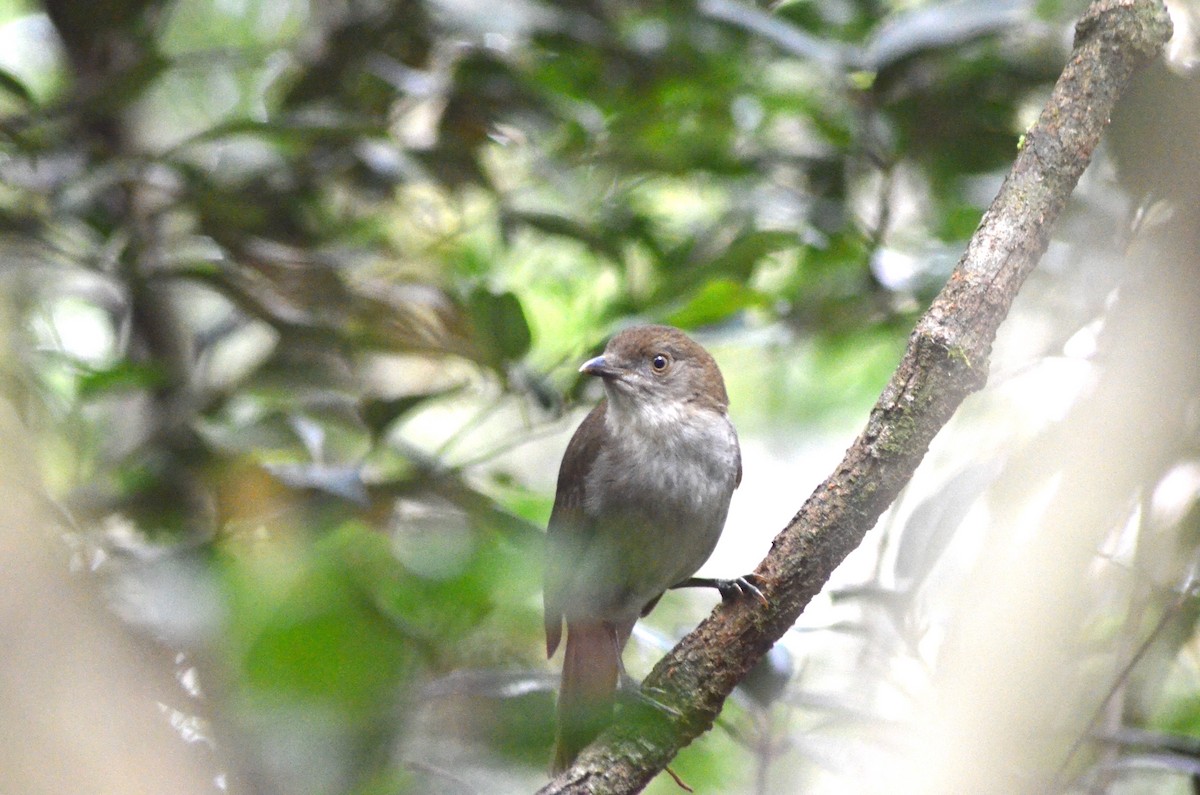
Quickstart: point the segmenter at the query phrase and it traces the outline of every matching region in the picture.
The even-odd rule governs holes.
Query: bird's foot
[[[726,602],[749,597],[753,598],[764,606],[769,605],[768,601],[758,586],[763,583],[761,578],[753,573],[744,576],[731,579],[692,577],[673,586],[672,589],[695,587],[702,587],[715,588],[720,593],[722,600]]]

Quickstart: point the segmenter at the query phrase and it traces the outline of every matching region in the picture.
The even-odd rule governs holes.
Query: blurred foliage
[[[569,427],[564,407],[582,396],[572,364],[631,319],[676,323],[751,355],[729,380],[750,429],[820,427],[868,406],[891,369],[915,316],[949,270],[1064,56],[1062,30],[1077,6],[962,0],[924,5],[795,0],[767,9],[730,0],[533,2],[225,0],[116,0],[102,4],[56,1],[0,5],[0,118],[0,246],[22,331],[21,364],[3,386],[43,435],[48,483],[78,535],[100,551],[119,545],[197,565],[216,585],[218,618],[173,643],[202,659],[217,746],[231,740],[229,790],[296,793],[528,788],[545,766],[553,677],[540,663],[539,540],[552,495],[508,453],[528,439]],[[678,763],[683,777],[741,788],[731,733],[707,738]]]

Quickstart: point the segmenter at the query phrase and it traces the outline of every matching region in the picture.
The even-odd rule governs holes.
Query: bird
[[[566,632],[552,773],[559,774],[610,721],[618,683],[624,673],[621,655],[637,620],[649,612],[668,588],[702,586],[719,588],[723,598],[749,593],[763,599],[751,576],[727,580],[694,577],[716,546],[724,526],[733,492],[741,482],[742,466],[738,435],[728,416],[729,399],[722,375],[710,353],[679,329],[659,324],[627,328],[611,338],[601,355],[584,362],[579,371],[602,380],[605,396],[586,416],[569,441],[559,469],[553,508],[548,522],[544,577],[544,616],[547,657],[552,659]]]

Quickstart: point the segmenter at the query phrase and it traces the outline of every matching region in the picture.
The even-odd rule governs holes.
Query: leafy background
[[[715,351],[728,380],[748,466],[713,573],[747,570],[848,442],[895,364],[917,314],[950,271],[1064,61],[1079,3],[980,2],[559,2],[204,0],[29,3],[0,2],[0,238],[6,299],[5,397],[34,441],[50,517],[35,533],[63,536],[73,567],[141,637],[170,652],[177,687],[163,712],[211,778],[213,792],[529,792],[543,779],[552,733],[554,665],[541,660],[540,543],[562,445],[596,392],[574,368],[618,328],[643,320],[684,326]],[[943,436],[910,489],[798,627],[731,702],[716,730],[681,756],[673,769],[701,791],[843,791],[881,786],[913,751],[903,740],[915,704],[953,667],[955,639],[967,629],[1003,637],[1004,628],[956,610],[983,562],[1017,542],[1039,558],[1036,513],[1082,462],[1113,463],[1082,495],[1106,494],[1113,509],[1086,526],[1086,557],[1067,570],[1093,589],[1058,668],[1083,683],[1038,755],[1017,755],[1019,774],[1081,791],[1191,791],[1200,725],[1192,575],[1198,534],[1194,356],[1188,348],[1193,313],[1197,87],[1186,28],[1165,67],[1141,81],[1001,339],[990,387]],[[636,637],[628,662],[636,673],[707,608],[704,596],[669,598]],[[1065,439],[1123,437],[1126,420],[1131,442],[1061,458]],[[1196,6],[1177,6],[1176,27],[1196,18]]]

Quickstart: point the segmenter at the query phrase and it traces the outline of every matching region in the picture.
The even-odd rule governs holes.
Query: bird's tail
[[[555,754],[552,771],[556,774],[569,767],[579,752],[596,737],[611,720],[620,667],[620,652],[629,633],[605,621],[568,621],[562,677],[557,707],[557,728]]]

